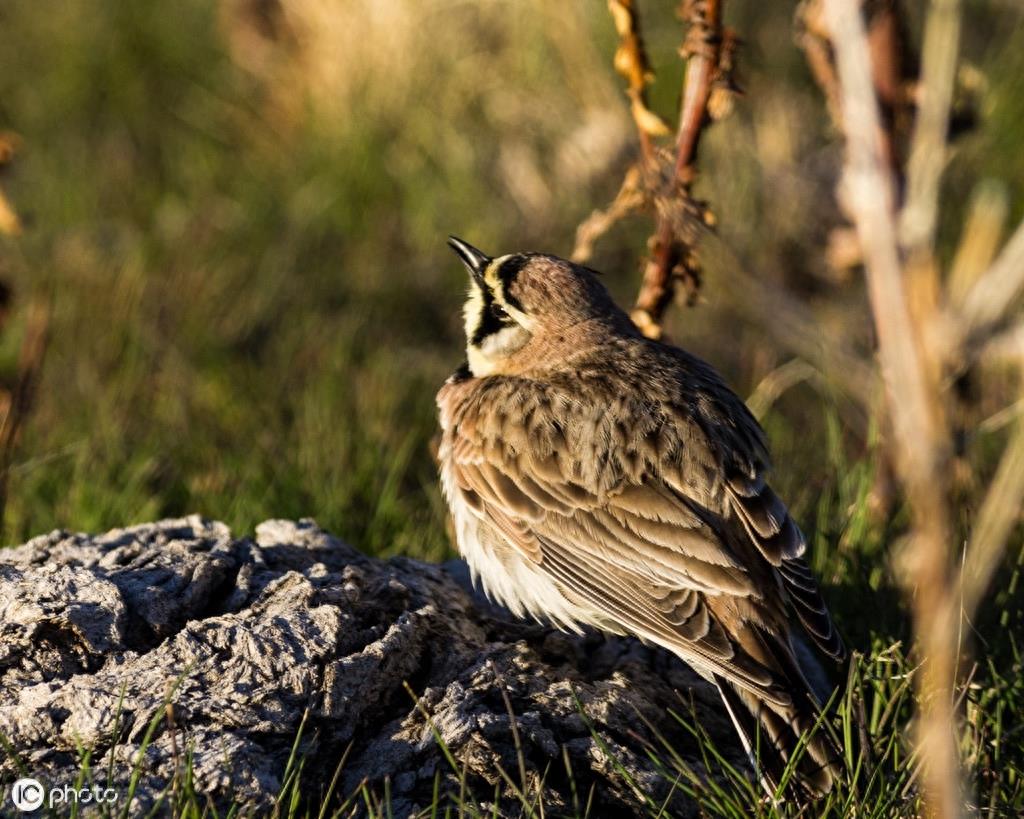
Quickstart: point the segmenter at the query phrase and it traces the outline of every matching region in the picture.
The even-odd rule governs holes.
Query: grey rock
[[[667,815],[692,816],[698,812],[647,752],[654,748],[668,761],[662,739],[701,776],[705,775],[694,740],[668,712],[696,717],[738,769],[747,765],[712,689],[674,657],[630,639],[565,634],[516,617],[481,598],[459,560],[440,567],[402,558],[385,561],[369,559],[308,521],[265,521],[252,539],[234,537],[225,525],[193,517],[119,529],[97,536],[56,532],[0,552],[0,736],[0,781],[7,787],[25,772],[53,787],[75,782],[88,751],[93,780],[127,801],[133,770],[138,779],[128,808],[131,816],[157,808],[189,756],[195,787],[221,811],[237,804],[243,816],[269,813],[285,779],[288,758],[299,729],[304,793],[316,813],[326,797],[338,805],[364,783],[377,794],[390,793],[393,816],[410,816],[430,805],[436,782],[444,799],[455,798],[463,786],[481,808],[505,816],[522,816],[525,809],[507,779],[532,796],[542,789],[546,816],[574,815],[591,792],[591,817],[647,815],[646,804],[669,802]],[[344,757],[334,795],[325,791]],[[6,799],[0,813],[15,812]]]

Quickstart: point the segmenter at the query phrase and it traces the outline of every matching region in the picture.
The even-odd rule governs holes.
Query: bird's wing
[[[777,548],[785,556],[788,544],[776,544],[753,495],[739,497],[750,507],[751,528],[759,524],[766,533],[757,549],[735,536],[724,519],[696,497],[725,472],[722,455],[699,424],[625,395],[617,399],[631,406],[597,406],[531,381],[490,379],[463,387],[475,391],[447,421],[442,444],[455,492],[517,551],[560,585],[573,602],[628,630],[660,644],[769,701],[785,704],[790,699],[766,642],[767,632],[785,621],[777,570],[759,550]]]
[[[770,567],[787,603],[818,648],[837,660],[846,653],[842,641],[823,600],[814,577],[804,559],[806,544],[804,536],[784,505],[764,479],[770,464],[762,429],[743,403],[708,365],[679,350],[662,348],[662,353],[671,357],[674,365],[687,371],[686,382],[677,382],[676,393],[670,404],[683,410],[674,412],[675,429],[696,428],[709,443],[719,467],[720,493],[711,505],[724,520],[733,525],[740,524],[741,546],[752,545],[758,554],[748,558],[747,565],[759,555]]]
[[[807,633],[822,651],[837,660],[844,656],[845,648],[811,571],[804,559],[806,544],[803,534],[790,515],[785,505],[765,482],[761,473],[753,477],[733,476],[727,481],[726,488],[729,509],[742,524],[751,543],[755,545],[764,559],[774,568],[777,577],[792,604],[792,608]]]

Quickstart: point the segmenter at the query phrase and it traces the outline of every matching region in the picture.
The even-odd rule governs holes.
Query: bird
[[[715,686],[764,786],[773,793],[790,766],[788,792],[814,798],[830,791],[839,776],[841,755],[827,730],[813,732],[834,689],[829,663],[841,664],[846,649],[808,564],[806,538],[767,481],[770,462],[765,434],[746,406],[709,364],[677,347],[643,336],[592,270],[552,255],[524,252],[491,257],[454,235],[448,241],[470,275],[463,312],[467,358],[436,394],[442,436],[438,448],[440,484],[452,517],[457,544],[476,584],[511,612],[578,633],[584,627],[633,636],[671,651]]]

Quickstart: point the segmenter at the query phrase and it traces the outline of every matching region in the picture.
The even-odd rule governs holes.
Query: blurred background
[[[578,224],[611,201],[638,153],[636,128],[612,58],[619,40],[605,2],[597,0],[145,0],[6,0],[0,7],[0,416],[0,515],[7,545],[59,528],[97,531],[191,512],[222,520],[243,535],[267,517],[309,517],[368,553],[441,560],[453,555],[430,442],[436,433],[435,392],[465,356],[460,312],[467,276],[444,242],[451,232],[495,255],[530,249],[569,256]],[[835,196],[843,143],[798,42],[795,4],[728,0],[724,18],[743,40],[733,111],[702,136],[694,193],[717,217],[699,243],[704,280],[695,306],[671,306],[664,326],[670,338],[714,364],[763,421],[775,455],[774,484],[808,534],[815,569],[849,644],[869,654],[867,713],[875,736],[896,735],[914,713],[906,694],[913,668],[907,613],[895,580],[906,519],[884,454],[872,330],[862,273]],[[965,0],[951,161],[941,183],[938,267],[966,275],[972,259],[956,250],[967,233],[991,252],[1024,215],[1024,6],[1017,0]],[[964,690],[962,759],[974,772],[979,805],[1024,807],[1019,715],[1024,709],[1022,546],[1024,535],[1016,519],[1005,557],[974,621],[971,644],[978,661]],[[1023,404],[1019,369],[994,365],[959,381],[952,507],[958,555]],[[676,2],[641,0],[642,25],[657,80],[648,90],[651,108],[674,126],[683,71]],[[649,213],[622,220],[597,243],[591,260],[622,305],[633,304],[654,225]],[[901,3],[909,55],[919,51],[924,3]],[[965,232],[971,210],[985,217]]]
[[[368,552],[440,559],[451,554],[431,449],[436,388],[464,357],[460,312],[466,275],[444,242],[452,232],[495,254],[527,249],[569,255],[578,222],[611,200],[638,149],[622,81],[611,68],[617,37],[604,3],[571,0],[177,0],[173,3],[9,0],[0,7],[0,124],[10,156],[0,175],[6,231],[0,239],[0,280],[11,290],[0,346],[0,382],[13,384],[33,303],[53,301],[49,343],[33,403],[10,456],[3,540],[12,543],[57,527],[90,531],[194,512],[223,520],[242,533],[264,518],[309,516]],[[861,275],[828,262],[829,233],[843,222],[833,194],[842,148],[794,36],[792,4],[728,2],[725,19],[744,40],[735,112],[704,135],[696,192],[717,214],[717,233],[704,241],[705,282],[697,306],[671,308],[666,329],[675,341],[713,362],[742,396],[752,396],[775,448],[776,484],[825,553],[840,554],[857,582],[884,583],[886,529],[863,511],[875,484],[871,419],[861,418],[830,375],[805,365],[795,350],[831,339],[868,354],[873,346]],[[949,257],[977,180],[993,179],[1013,225],[1024,212],[1024,10],[1012,0],[971,0],[966,6],[961,85],[974,96],[978,123],[959,139],[944,183],[941,250]],[[651,107],[674,122],[683,67],[674,3],[641,3],[647,45],[659,79],[651,88]],[[598,243],[592,261],[623,305],[634,299],[652,221],[643,215],[623,221]],[[751,281],[788,295],[814,315],[817,339],[787,339],[787,320]],[[996,422],[979,440],[980,451],[998,454],[1005,433]],[[919,4],[907,3],[908,27],[919,32]],[[830,582],[846,582],[833,557]]]

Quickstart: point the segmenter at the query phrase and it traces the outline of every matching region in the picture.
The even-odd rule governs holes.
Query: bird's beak
[[[448,245],[455,251],[476,283],[482,288],[484,287],[483,273],[487,266],[491,262],[491,258],[473,246],[454,236],[448,236]]]

